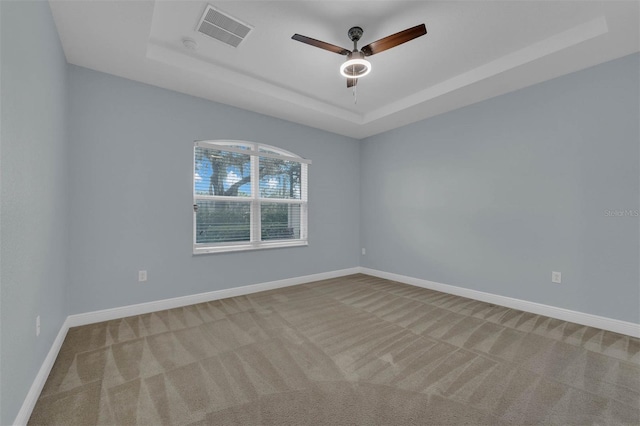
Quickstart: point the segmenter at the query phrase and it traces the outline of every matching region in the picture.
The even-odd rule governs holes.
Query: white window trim
[[[290,247],[308,246],[308,166],[312,162],[283,149],[268,145],[254,142],[231,140],[194,141],[194,152],[192,177],[193,205],[197,205],[197,200],[220,200],[242,202],[246,202],[251,205],[250,242],[196,243],[196,212],[194,207],[192,238],[194,255]],[[251,175],[252,197],[237,197],[225,196],[197,195],[195,191],[195,176],[196,172],[195,151],[197,147],[222,150],[244,154],[251,156]],[[259,180],[252,177],[259,176],[259,170],[258,157],[265,157],[297,162],[301,164],[301,199],[260,199]],[[262,202],[273,203],[300,204],[300,238],[293,240],[257,241],[261,234],[260,207]],[[250,149],[235,148],[236,146],[246,146]],[[261,152],[260,148],[267,149],[272,152]]]

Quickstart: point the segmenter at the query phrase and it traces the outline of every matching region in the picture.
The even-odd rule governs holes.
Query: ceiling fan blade
[[[291,39],[310,45],[342,55],[347,55],[351,52],[344,48],[328,43],[305,36],[298,34],[294,34]]]
[[[404,30],[371,43],[361,48],[361,52],[366,56],[370,56],[374,54],[379,53],[386,50],[412,40],[418,37],[425,35],[427,32],[425,24],[420,24],[420,25]]]
[[[358,78],[347,78],[347,88],[349,88],[357,85]]]

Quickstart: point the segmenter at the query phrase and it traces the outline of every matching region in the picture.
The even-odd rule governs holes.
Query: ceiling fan
[[[292,39],[323,49],[342,55],[347,56],[347,61],[340,66],[340,74],[347,78],[347,88],[357,85],[358,78],[366,76],[371,70],[371,63],[364,58],[379,53],[424,35],[427,33],[425,24],[421,24],[414,27],[404,30],[371,43],[363,47],[358,51],[357,44],[363,34],[363,29],[357,26],[350,28],[348,32],[348,36],[353,42],[353,51],[335,45],[298,34],[293,34]]]

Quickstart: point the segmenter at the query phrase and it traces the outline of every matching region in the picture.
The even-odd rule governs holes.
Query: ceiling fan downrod
[[[357,52],[358,51],[357,46],[357,42],[359,41],[363,34],[363,30],[361,27],[355,26],[351,28],[350,28],[348,32],[348,36],[353,42],[353,52]]]

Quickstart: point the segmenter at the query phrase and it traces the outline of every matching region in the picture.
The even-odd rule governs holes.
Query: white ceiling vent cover
[[[252,27],[221,11],[208,4],[204,12],[202,17],[199,22],[197,27],[197,31],[209,37],[216,39],[234,47],[237,47],[252,29]]]

